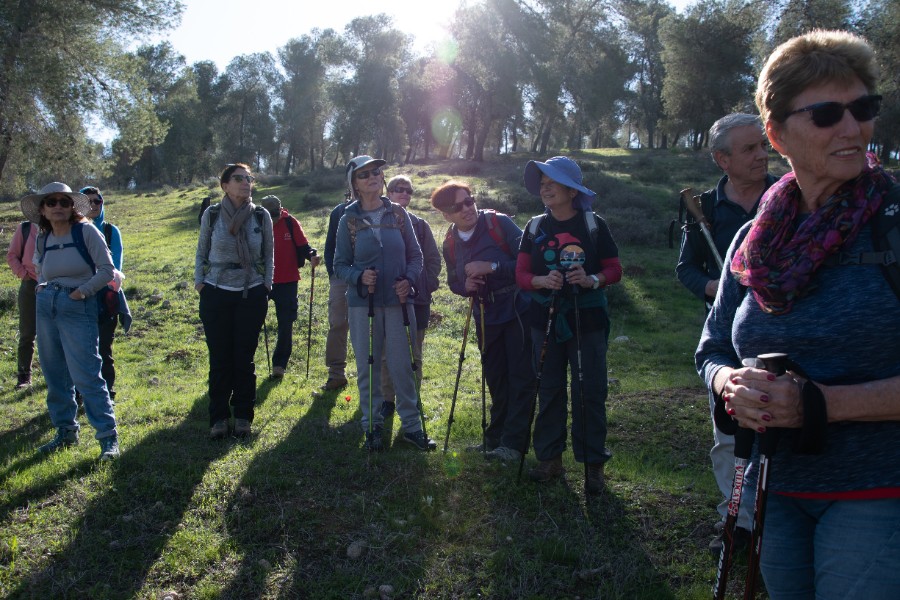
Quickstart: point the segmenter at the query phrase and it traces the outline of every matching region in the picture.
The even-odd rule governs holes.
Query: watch
[[[592,286],[591,284],[591,289],[598,289],[600,286],[600,281],[598,276],[594,274],[590,275],[590,277],[593,281]]]
[[[499,266],[498,262],[492,262],[491,261],[490,266],[492,272],[496,272],[498,270]]]

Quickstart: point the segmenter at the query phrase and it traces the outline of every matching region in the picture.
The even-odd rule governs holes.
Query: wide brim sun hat
[[[346,176],[347,184],[352,196],[355,197],[353,185],[353,174],[358,170],[371,165],[377,168],[386,164],[386,161],[382,159],[376,159],[368,155],[360,155],[350,160],[346,167]]]
[[[69,186],[60,182],[53,182],[44,186],[38,193],[25,196],[20,202],[21,209],[24,216],[30,221],[36,224],[40,222],[40,205],[44,198],[50,195],[57,194],[61,194],[70,197],[73,201],[75,210],[82,215],[86,215],[90,209],[90,203],[87,196],[78,192],[73,192]]]
[[[582,210],[588,210],[597,194],[582,184],[583,179],[581,169],[574,160],[563,156],[555,156],[544,162],[531,160],[527,164],[524,171],[524,183],[528,192],[536,196],[540,196],[541,175],[546,175],[551,179],[556,182],[578,191],[577,195],[573,199],[573,206]]]

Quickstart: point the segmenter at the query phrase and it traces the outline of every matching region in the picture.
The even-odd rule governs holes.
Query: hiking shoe
[[[221,439],[228,435],[228,419],[222,419],[218,421],[211,427],[209,435],[211,439]]]
[[[284,377],[286,371],[285,367],[277,366],[273,366],[271,377],[274,379],[279,379]]]
[[[395,411],[395,402],[385,400],[382,404],[380,411],[380,413],[383,418],[387,418],[393,415]]]
[[[587,472],[587,479],[585,485],[587,493],[593,495],[600,495],[604,490],[605,486],[604,463],[594,463],[588,465]]]
[[[751,537],[751,532],[745,528],[739,527],[735,527],[734,534],[734,540],[732,552],[735,555],[747,549],[749,545]],[[724,526],[723,529],[709,544],[709,550],[712,555],[717,558],[721,555],[724,543]]]
[[[419,449],[424,451],[435,450],[437,446],[435,441],[426,437],[425,432],[421,430],[419,431],[410,433],[408,432],[404,432],[401,439],[416,446]]]
[[[379,426],[375,426],[372,432],[366,431],[365,436],[364,448],[370,452],[377,452],[383,450],[382,428]]]
[[[498,460],[504,462],[516,462],[521,460],[522,456],[521,452],[505,446],[499,446],[496,448],[486,453],[486,458],[489,460]]]
[[[31,387],[32,383],[30,375],[24,374],[18,374],[17,384],[15,387],[16,390],[20,390]]]
[[[70,446],[79,444],[79,432],[76,430],[58,428],[56,435],[51,441],[39,447],[38,452],[46,454],[52,453]]]
[[[237,437],[249,437],[251,433],[251,423],[248,419],[236,418],[234,425],[234,435]]]
[[[489,442],[486,444],[479,444],[467,446],[465,450],[468,452],[490,452],[496,449],[498,445]]]
[[[111,461],[116,459],[120,456],[120,451],[118,443],[117,435],[113,435],[102,438],[98,440],[100,445],[101,451],[99,458],[102,461]]]
[[[551,459],[540,462],[537,467],[530,470],[528,474],[530,479],[537,482],[545,483],[553,481],[563,476],[565,469],[562,464],[561,455]]]
[[[346,378],[340,377],[342,378],[329,378],[324,385],[321,386],[321,389],[327,391],[339,390],[346,386],[348,382]]]

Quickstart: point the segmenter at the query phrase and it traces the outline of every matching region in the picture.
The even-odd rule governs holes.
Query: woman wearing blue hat
[[[605,287],[621,280],[621,269],[617,247],[604,220],[592,211],[591,202],[597,195],[582,184],[582,173],[577,164],[567,157],[557,156],[544,162],[530,161],[525,167],[524,182],[528,192],[541,197],[546,210],[529,221],[519,249],[516,271],[517,285],[530,292],[533,300],[529,317],[540,384],[538,392],[539,408],[534,428],[533,443],[540,464],[528,473],[534,481],[550,482],[564,475],[561,456],[566,447],[566,427],[568,404],[566,385],[567,366],[571,369],[572,435],[575,460],[586,464],[584,485],[589,493],[598,494],[604,490],[604,464],[612,455],[606,447],[607,347],[609,324]]]

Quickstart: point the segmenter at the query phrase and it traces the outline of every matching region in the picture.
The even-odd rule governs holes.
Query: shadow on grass
[[[83,505],[65,507],[80,516],[65,529],[77,533],[51,553],[45,555],[42,566],[10,592],[10,597],[55,598],[72,597],[134,597],[145,585],[145,578],[161,555],[166,544],[176,533],[210,464],[229,452],[231,444],[208,440],[206,419],[197,420],[207,402],[205,394],[196,400],[189,416],[175,427],[153,432],[133,447],[125,447],[119,460],[108,465],[85,460],[39,488],[29,488],[25,502],[48,502],[52,490],[69,478],[87,474],[92,470],[109,469],[109,481],[100,487],[104,492],[85,500]]]

